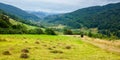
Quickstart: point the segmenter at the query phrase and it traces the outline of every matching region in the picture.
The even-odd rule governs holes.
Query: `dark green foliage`
[[[88,34],[89,37],[92,37],[92,33],[90,31]]]
[[[45,33],[49,35],[56,35],[56,34],[53,30],[48,28],[48,29],[45,30]]]
[[[44,19],[49,23],[60,24],[62,24],[68,26],[69,26],[75,29],[76,27],[77,29],[82,27],[93,28],[98,28],[98,32],[101,34],[107,35],[108,37],[117,36],[119,38],[120,38],[119,34],[120,35],[119,31],[120,29],[120,17],[119,19],[120,15],[120,3],[116,3],[114,4],[110,4],[103,6],[97,6],[91,7],[80,9],[76,11],[70,13],[57,15],[49,16]]]
[[[6,15],[15,20],[29,25],[34,26],[43,27],[40,23],[39,25],[34,23],[29,20],[24,19],[15,15],[4,11],[0,9],[0,14]]]
[[[83,26],[83,27],[86,26],[91,28],[92,27],[97,27],[98,24],[102,24],[103,23],[99,22],[100,20],[101,19],[98,20],[97,18],[97,21],[95,21],[92,19],[90,18],[93,18],[97,16],[98,18],[99,16],[97,15],[103,12],[108,11],[110,12],[106,12],[109,13],[111,12],[108,10],[115,9],[119,9],[120,7],[120,3],[116,3],[118,4],[111,4],[103,6],[97,6],[86,8],[80,9],[71,13],[64,14],[58,15],[49,16],[44,19],[48,21],[48,23],[50,23],[61,24],[69,26],[73,28],[79,28]],[[105,18],[103,17],[102,17],[103,19]],[[117,17],[116,15],[115,17]],[[107,16],[106,18],[108,18]],[[97,23],[98,21],[99,23]],[[114,12],[113,13],[114,15]]]
[[[0,27],[3,28],[9,28],[9,26],[5,21],[1,20],[0,21]]]
[[[33,29],[29,30],[29,33],[32,34],[44,34],[42,29],[41,29],[35,28],[37,29]]]
[[[12,25],[12,28],[15,29],[27,29],[24,25],[18,24],[16,25]]]
[[[64,34],[67,35],[72,35],[73,34],[71,30],[69,29],[64,29]]]
[[[39,28],[33,29],[29,31],[27,30],[26,26],[21,24],[13,25],[10,23],[9,19],[13,16],[15,15],[12,15],[8,14],[1,10],[0,11],[0,34],[43,34],[43,31],[40,29]],[[16,17],[17,18],[13,18],[16,19],[20,19]],[[9,16],[9,17],[8,18],[8,16]],[[19,20],[19,21],[20,21],[21,20]]]
[[[9,28],[9,25],[11,25],[9,21],[9,17],[6,16],[2,14],[0,14],[0,27],[3,28]]]

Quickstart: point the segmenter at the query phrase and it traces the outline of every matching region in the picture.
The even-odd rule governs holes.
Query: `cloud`
[[[38,11],[52,12],[56,12],[60,13],[73,11],[81,8],[92,6],[100,5],[104,5],[109,3],[113,3],[120,2],[120,0],[1,0],[0,2],[2,2],[8,4],[13,5],[20,8],[25,10]]]

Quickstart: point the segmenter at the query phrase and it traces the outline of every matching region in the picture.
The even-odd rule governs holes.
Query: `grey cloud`
[[[27,10],[38,11],[53,12],[60,12],[58,13],[62,12],[60,13],[73,11],[75,10],[86,7],[100,5],[104,5],[109,3],[113,3],[120,2],[120,0],[86,0],[88,1],[84,0],[1,0],[0,2],[6,3],[12,5],[13,5],[22,9]]]

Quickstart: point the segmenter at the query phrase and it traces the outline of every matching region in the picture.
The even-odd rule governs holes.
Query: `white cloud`
[[[39,11],[52,12],[65,12],[74,11],[74,10],[86,7],[100,5],[104,5],[110,3],[120,2],[120,0],[1,0],[0,2],[5,3],[12,5],[13,5],[22,9],[27,10]]]

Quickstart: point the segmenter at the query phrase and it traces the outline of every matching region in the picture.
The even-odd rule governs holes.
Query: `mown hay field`
[[[68,36],[63,36],[57,35],[59,36],[43,35],[19,35],[15,34],[17,35],[0,35],[0,60],[25,60],[23,59],[28,60],[120,60],[120,55],[115,54],[111,52],[108,52],[92,45],[84,42],[79,38],[72,37]]]

